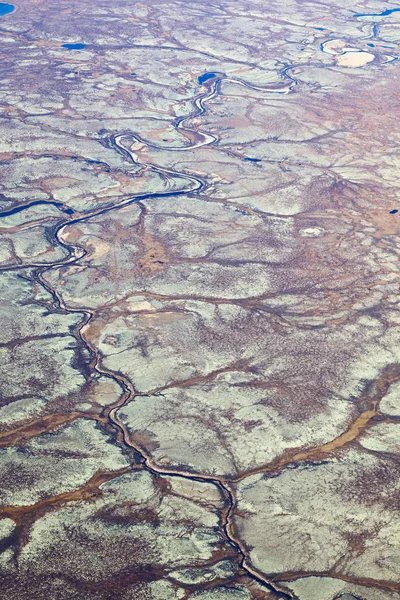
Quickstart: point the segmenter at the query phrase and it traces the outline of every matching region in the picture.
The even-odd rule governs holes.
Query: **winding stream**
[[[5,267],[0,270],[16,270],[33,268],[33,279],[52,295],[54,306],[68,313],[75,313],[83,315],[78,332],[79,338],[90,353],[90,370],[114,380],[123,391],[119,401],[105,408],[101,416],[105,422],[111,425],[126,446],[136,451],[144,468],[153,474],[182,478],[210,483],[216,485],[225,501],[225,507],[221,512],[221,529],[226,539],[237,551],[241,568],[252,578],[285,600],[290,600],[293,595],[256,571],[249,562],[244,545],[235,534],[233,521],[236,502],[234,490],[227,480],[221,477],[184,471],[177,468],[164,468],[156,464],[145,449],[131,441],[126,427],[118,418],[118,410],[136,397],[134,386],[128,378],[118,373],[110,371],[102,366],[100,352],[86,339],[85,334],[90,322],[95,316],[95,311],[67,306],[59,293],[48,285],[44,279],[45,273],[64,265],[76,263],[88,253],[82,246],[66,243],[63,239],[63,232],[67,226],[87,221],[92,218],[147,199],[200,193],[206,186],[202,178],[189,174],[184,174],[140,161],[132,148],[133,143],[159,149],[177,151],[187,151],[213,144],[218,141],[216,136],[185,127],[187,121],[205,114],[206,108],[205,103],[216,97],[221,90],[222,82],[228,82],[258,91],[277,93],[288,93],[298,82],[287,73],[292,67],[286,67],[281,76],[288,81],[287,85],[278,88],[275,86],[257,87],[235,78],[230,78],[219,74],[203,83],[206,91],[195,98],[193,102],[195,111],[188,116],[176,119],[174,125],[190,143],[181,147],[159,146],[150,143],[132,132],[122,132],[113,136],[110,140],[114,148],[130,162],[143,166],[162,176],[184,179],[188,184],[182,190],[138,194],[115,204],[69,220],[58,225],[54,233],[54,241],[68,251],[68,255],[64,260],[49,264],[34,264]],[[34,202],[0,213],[0,217],[10,215],[40,203]]]
[[[0,270],[10,270],[33,269],[33,279],[52,295],[54,306],[66,312],[83,315],[78,331],[78,337],[90,354],[90,370],[116,382],[122,390],[121,398],[115,403],[105,408],[101,415],[103,422],[111,425],[118,439],[127,447],[135,450],[144,469],[157,476],[181,477],[190,480],[210,483],[218,487],[226,505],[220,514],[221,530],[226,540],[236,550],[241,568],[253,579],[285,600],[293,599],[294,595],[257,571],[251,566],[244,543],[235,534],[234,517],[236,502],[233,479],[229,481],[222,477],[160,466],[155,463],[146,449],[131,441],[127,428],[118,417],[119,410],[129,402],[134,401],[137,394],[132,382],[125,376],[107,369],[103,366],[100,352],[90,343],[85,334],[91,321],[95,318],[97,312],[86,309],[68,307],[64,302],[60,293],[48,285],[44,279],[45,273],[64,265],[76,263],[87,255],[85,248],[63,241],[63,234],[67,226],[87,221],[90,219],[144,200],[191,194],[197,194],[206,188],[206,183],[201,177],[164,168],[141,161],[135,151],[142,145],[156,149],[182,152],[217,143],[218,138],[214,135],[185,127],[189,120],[206,114],[207,110],[205,104],[220,93],[223,82],[235,84],[254,90],[275,93],[289,93],[298,83],[289,73],[292,67],[288,65],[282,72],[282,77],[287,80],[287,85],[276,86],[256,87],[238,79],[216,74],[203,82],[204,91],[193,100],[194,111],[189,116],[178,118],[173,124],[190,143],[179,147],[155,145],[145,140],[137,134],[128,131],[119,133],[110,138],[111,145],[129,161],[167,178],[172,177],[185,180],[184,189],[134,195],[115,204],[63,222],[58,225],[53,234],[54,242],[62,246],[68,254],[64,260],[49,264],[34,264],[5,267]],[[28,208],[41,202],[34,202],[0,213],[0,218]],[[321,447],[304,455],[300,454],[294,457],[298,460],[305,460],[321,451]],[[332,447],[328,446],[326,452],[332,451]],[[354,434],[351,428],[348,437]],[[104,481],[100,477],[98,486]],[[362,418],[370,418],[370,413]],[[340,437],[337,446],[343,441]],[[395,375],[400,379],[400,372]]]
[[[65,206],[62,202],[51,201],[45,200],[39,200],[33,201],[22,205],[18,205],[11,209],[0,212],[0,218],[8,217],[28,209],[35,206],[42,205],[49,206],[54,206],[64,213],[69,214],[73,214],[74,210]]]

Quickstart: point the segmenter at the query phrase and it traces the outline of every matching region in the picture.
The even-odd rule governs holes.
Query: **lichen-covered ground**
[[[0,357],[0,600],[397,600],[400,593],[400,211],[400,7],[390,1],[365,0],[351,6],[343,0],[223,0],[219,3],[190,0],[16,0],[14,7],[0,2]]]

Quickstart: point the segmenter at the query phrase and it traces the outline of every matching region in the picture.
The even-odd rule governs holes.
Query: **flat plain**
[[[0,3],[0,131],[0,598],[8,600],[397,600],[400,593],[400,236],[400,70],[400,7],[390,1],[366,0],[350,6],[343,0],[227,0],[201,3],[190,0],[68,0],[17,0],[16,4]]]

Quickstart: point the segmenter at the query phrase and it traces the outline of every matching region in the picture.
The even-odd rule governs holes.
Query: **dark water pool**
[[[86,46],[86,44],[80,43],[66,43],[62,45],[62,47],[71,50],[81,50],[85,48]]]
[[[198,83],[201,85],[205,82],[211,79],[216,77],[216,73],[210,72],[206,73],[204,73],[204,74],[198,77]]]
[[[2,16],[10,13],[14,11],[15,8],[14,5],[7,3],[0,3],[0,16]]]
[[[380,17],[387,16],[391,14],[396,12],[400,12],[400,8],[395,8],[391,9],[388,9],[380,13],[362,13],[354,14],[354,17],[358,18],[359,17]]]

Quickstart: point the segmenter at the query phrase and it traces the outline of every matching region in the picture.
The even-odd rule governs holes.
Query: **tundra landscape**
[[[400,6],[390,1],[366,0],[350,6],[345,0],[144,0],[15,0],[16,4],[0,3],[0,48],[2,79],[0,90],[0,599],[14,600],[398,600],[400,592],[400,182]]]

